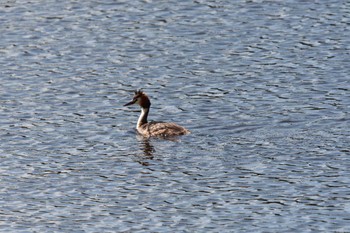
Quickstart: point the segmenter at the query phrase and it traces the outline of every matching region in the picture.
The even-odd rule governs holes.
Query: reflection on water
[[[137,135],[137,139],[139,143],[141,151],[143,152],[142,156],[139,157],[140,160],[138,162],[143,165],[146,166],[150,165],[148,164],[150,163],[146,161],[148,160],[152,160],[153,159],[153,155],[155,151],[155,150],[151,143],[149,138],[146,138],[140,135]]]
[[[349,152],[349,43],[349,1],[276,1],[252,0],[172,1],[22,1],[0,2],[0,62],[1,66],[0,83],[0,232],[174,232],[215,232],[217,228],[224,232],[311,232],[350,232],[349,215],[350,163]],[[193,134],[175,139],[138,138],[133,129],[140,110],[125,110],[122,106],[130,97],[128,90],[143,88],[152,98],[151,120],[175,122],[191,130]]]
[[[148,138],[142,136],[138,134],[137,133],[136,137],[140,147],[141,152],[142,150],[142,155],[137,158],[141,161],[137,161],[143,165],[148,165],[150,164],[146,161],[148,160],[152,160],[154,158],[154,154],[156,154],[156,150],[154,146],[152,145],[153,143],[162,142],[167,143],[165,142],[170,142],[174,143],[173,145],[182,147],[181,146],[181,137],[154,137]],[[187,136],[182,136],[182,137],[186,137]]]
[[[142,140],[141,144],[144,152],[144,156],[151,159],[153,158],[153,154],[155,151],[154,147],[151,145],[150,140],[151,139],[146,138]]]

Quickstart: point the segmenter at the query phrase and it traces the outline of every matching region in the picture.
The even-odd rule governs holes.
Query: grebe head
[[[123,106],[128,106],[137,103],[142,108],[150,108],[151,104],[151,103],[148,97],[145,93],[140,90],[136,91],[135,90],[135,94],[132,100],[128,103]]]

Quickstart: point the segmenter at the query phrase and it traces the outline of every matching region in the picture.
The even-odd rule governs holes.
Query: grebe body
[[[147,119],[151,104],[149,97],[143,92],[140,90],[136,91],[132,101],[131,101],[123,106],[127,106],[137,103],[141,108],[141,113],[137,122],[136,128],[138,132],[142,135],[146,137],[150,137],[155,136],[161,137],[178,136],[188,134],[191,132],[183,127],[171,122],[148,122]]]

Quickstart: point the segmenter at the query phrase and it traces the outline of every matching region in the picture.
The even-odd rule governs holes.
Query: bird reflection
[[[155,151],[154,147],[151,144],[149,140],[150,139],[144,139],[141,144],[143,146],[144,156],[148,158],[153,159],[153,154]]]
[[[143,161],[143,159],[152,159],[154,158],[153,154],[155,151],[154,147],[153,146],[150,142],[150,140],[151,139],[147,138],[141,136],[138,136],[138,139],[140,143],[140,146],[143,151],[143,155],[138,162],[143,165],[146,166],[150,165],[149,164],[147,161]]]
[[[142,135],[138,135],[136,136],[140,144],[139,143],[140,148],[143,152],[143,154],[138,156],[137,157],[137,162],[141,164],[141,165],[148,166],[149,164],[150,163],[146,161],[148,160],[152,160],[154,157],[155,149],[151,142],[152,139],[150,138],[143,137]],[[164,137],[163,139],[174,142],[178,142],[180,141],[178,137]]]

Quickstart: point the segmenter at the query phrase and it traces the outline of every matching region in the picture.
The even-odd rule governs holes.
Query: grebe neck
[[[147,119],[149,111],[149,108],[141,108],[141,113],[138,120],[137,124],[137,128],[146,123],[147,123]]]

